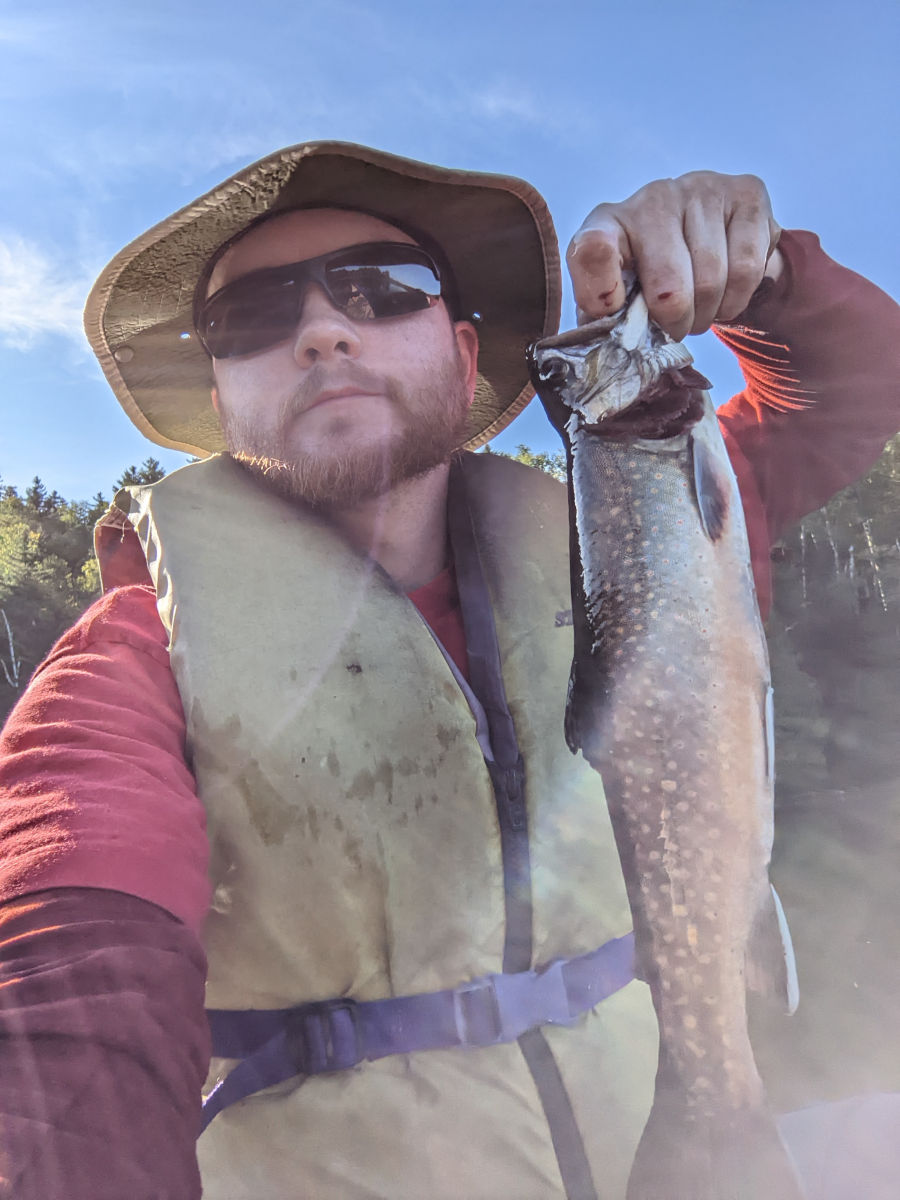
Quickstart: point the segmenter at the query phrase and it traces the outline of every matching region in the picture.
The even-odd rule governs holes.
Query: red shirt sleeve
[[[900,307],[871,282],[833,261],[821,248],[816,235],[803,231],[785,231],[779,244],[787,267],[778,284],[762,288],[748,310],[734,323],[715,327],[715,332],[738,356],[747,386],[717,412],[741,488],[761,605],[769,607],[769,548],[788,527],[863,474],[878,458],[886,442],[900,428]]]
[[[133,586],[114,590],[90,608],[50,651],[0,736],[0,1038],[0,1179],[19,1200],[189,1199],[201,1195],[195,1152],[201,1089],[209,1063],[209,1037],[204,1008],[205,961],[198,934],[208,906],[207,847],[204,814],[185,760],[185,723],[152,588]]]
[[[162,907],[198,932],[208,908],[206,818],[185,759],[185,728],[181,703],[170,668],[165,635],[151,588],[135,586],[114,590],[91,607],[59,641],[39,668],[0,736],[0,900],[44,889],[70,886],[111,889],[136,896]]]
[[[200,1125],[200,1097],[210,1058],[209,1035],[204,1010],[205,959],[197,937],[183,924],[149,903],[117,892],[71,888],[37,893],[0,904],[0,1194],[26,1200],[199,1200],[201,1189],[195,1147]]]

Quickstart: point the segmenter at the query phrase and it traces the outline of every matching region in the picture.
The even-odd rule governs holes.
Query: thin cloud
[[[82,327],[82,310],[93,273],[80,266],[76,268],[52,259],[40,246],[18,235],[0,236],[0,342],[13,349],[28,351],[49,336],[62,336],[81,348],[86,345]]]

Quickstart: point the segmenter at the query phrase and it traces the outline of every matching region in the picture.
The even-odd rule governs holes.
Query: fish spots
[[[696,1018],[692,1013],[686,1012],[682,1015],[682,1023],[685,1029],[692,1030],[696,1030],[698,1023]]]
[[[669,793],[675,792],[678,786],[676,780],[665,778],[660,781],[660,786],[664,792]]]
[[[687,925],[686,932],[686,937],[689,945],[692,949],[696,948],[699,943],[698,933],[696,925],[691,923]]]

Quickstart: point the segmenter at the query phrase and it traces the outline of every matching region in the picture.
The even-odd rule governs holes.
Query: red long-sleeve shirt
[[[199,1124],[199,1096],[210,1053],[202,1000],[206,965],[198,936],[208,903],[204,815],[183,755],[184,719],[151,589],[138,584],[116,589],[94,605],[51,651],[11,716],[0,740],[0,1183],[19,1200],[154,1200],[200,1196],[194,1144]],[[874,286],[826,258],[812,234],[784,234],[785,275],[719,336],[738,354],[748,386],[718,412],[743,493],[760,596],[768,597],[768,547],[781,530],[866,470],[900,424],[897,392],[900,309]],[[465,650],[449,572],[412,596],[459,661]]]

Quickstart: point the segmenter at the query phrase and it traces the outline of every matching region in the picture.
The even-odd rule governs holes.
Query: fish
[[[767,876],[774,830],[774,763],[772,692],[765,636],[756,597],[741,499],[708,390],[685,345],[674,341],[652,320],[637,281],[620,313],[533,343],[527,354],[533,385],[565,445],[569,493],[574,652],[565,710],[565,738],[602,778],[634,923],[636,972],[649,986],[659,1028],[659,1057],[652,1106],[637,1148],[627,1187],[627,1200],[802,1200],[801,1184],[769,1110],[748,1034],[747,989],[763,992],[793,1012],[798,998],[796,971],[784,912]]]

